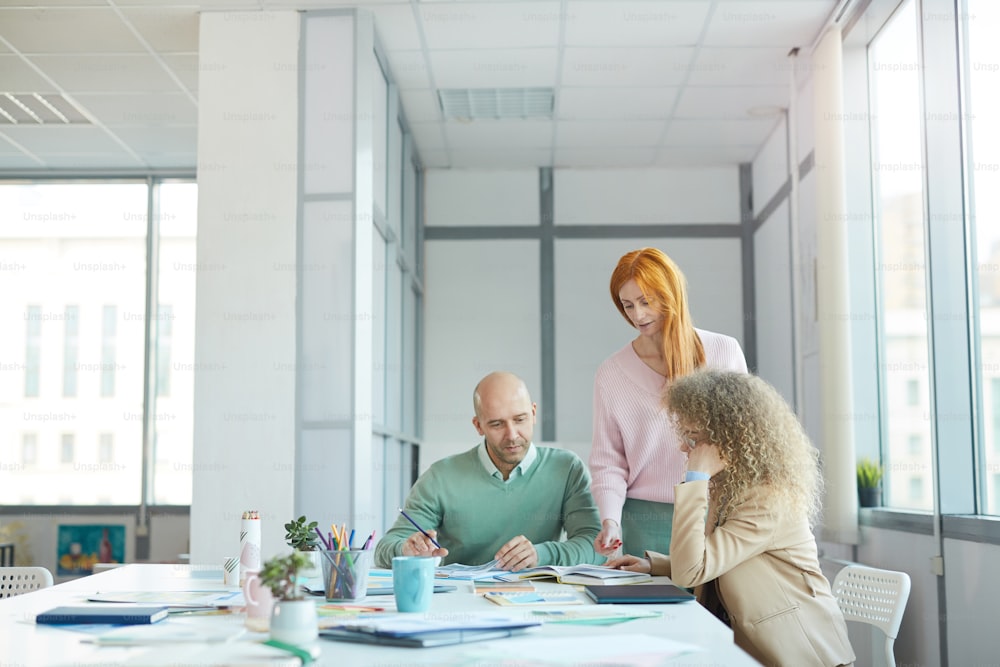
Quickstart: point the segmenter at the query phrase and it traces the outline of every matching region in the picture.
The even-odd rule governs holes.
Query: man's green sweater
[[[493,560],[497,551],[512,538],[522,534],[533,543],[538,555],[538,565],[573,565],[583,563],[603,563],[604,559],[593,550],[593,542],[600,529],[599,515],[590,491],[590,474],[579,457],[571,451],[547,447],[536,447],[537,458],[524,474],[505,482],[488,474],[477,452],[477,448],[435,462],[414,484],[406,501],[405,510],[425,530],[437,530],[436,540],[450,552],[441,562],[480,565]],[[402,555],[403,543],[416,529],[401,515],[375,548],[376,567],[389,568],[393,557]],[[559,541],[564,528],[567,540]]]

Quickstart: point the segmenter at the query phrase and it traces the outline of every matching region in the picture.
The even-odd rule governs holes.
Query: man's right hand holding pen
[[[443,547],[437,547],[432,540],[437,534],[435,530],[429,530],[426,535],[421,532],[415,532],[409,536],[402,546],[402,554],[405,556],[423,556],[444,557],[449,553],[447,549]]]

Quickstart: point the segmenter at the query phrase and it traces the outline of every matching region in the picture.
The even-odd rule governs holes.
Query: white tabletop
[[[616,657],[605,655],[602,661],[619,665],[754,665],[758,664],[733,644],[732,631],[695,602],[671,605],[641,605],[641,609],[660,610],[663,616],[633,620],[606,626],[549,623],[522,636],[443,647],[421,649],[359,645],[320,639],[316,643],[322,655],[313,665],[343,667],[426,665],[538,665],[600,663],[579,654],[599,645],[606,651],[611,646]],[[267,636],[249,632],[233,642],[222,644],[171,644],[163,646],[109,647],[82,642],[85,634],[55,627],[34,625],[36,614],[59,605],[84,604],[87,597],[97,593],[158,591],[224,590],[220,568],[185,565],[133,564],[0,601],[0,642],[5,664],[29,666],[196,665],[299,665],[298,659],[261,643]],[[588,600],[586,605],[516,609],[498,606],[472,593],[471,583],[457,581],[458,592],[434,594],[428,617],[445,618],[480,612],[529,615],[535,609],[593,609]],[[205,627],[243,624],[243,614],[171,617],[157,624],[196,623]],[[696,645],[703,650],[671,656],[665,654],[641,655],[643,645],[662,647],[662,640]],[[371,596],[361,603],[394,609],[392,595]],[[525,658],[529,651],[543,651],[535,659]],[[560,585],[536,583],[539,588]]]

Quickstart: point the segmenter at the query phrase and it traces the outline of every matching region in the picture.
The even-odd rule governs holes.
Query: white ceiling
[[[516,167],[539,166],[626,167],[731,164],[750,161],[778,121],[776,115],[751,115],[750,108],[787,107],[791,63],[786,55],[796,46],[805,55],[842,0],[491,0],[458,2],[411,0],[0,0],[0,93],[59,93],[69,97],[93,124],[57,125],[0,122],[0,172],[34,173],[40,170],[195,170],[196,164],[199,11],[311,9],[357,6],[372,11],[422,162],[429,167]],[[436,96],[438,88],[552,87],[556,94],[554,119],[444,121]]]

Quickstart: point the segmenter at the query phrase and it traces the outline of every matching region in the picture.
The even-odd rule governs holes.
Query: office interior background
[[[0,8],[0,540],[16,544],[18,561],[58,569],[57,526],[121,524],[126,528],[125,560],[215,562],[237,550],[240,513],[257,508],[263,519],[265,556],[284,550],[282,523],[297,515],[383,533],[416,475],[436,459],[474,446],[471,389],[486,372],[506,368],[524,377],[540,409],[535,442],[590,453],[591,380],[598,364],[634,336],[611,304],[606,282],[621,253],[652,245],[670,254],[686,273],[695,325],[737,337],[753,370],[777,387],[796,409],[823,456],[826,484],[825,522],[816,530],[830,576],[846,561],[909,572],[914,584],[895,652],[901,665],[998,664],[989,625],[996,612],[1000,500],[1000,85],[1000,10],[992,0],[418,1],[275,1],[14,0]],[[858,510],[853,465],[866,455],[884,464],[883,508]],[[852,628],[860,664],[867,664],[871,637]]]

